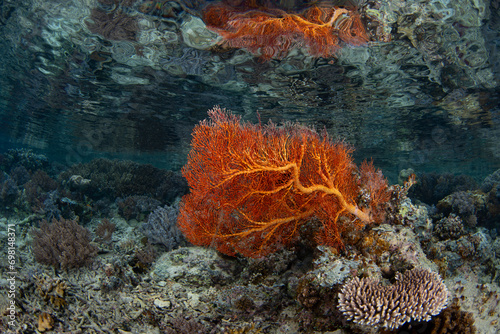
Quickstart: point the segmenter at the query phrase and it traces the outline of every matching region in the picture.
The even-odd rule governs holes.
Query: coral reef
[[[112,238],[112,236],[116,228],[115,224],[109,221],[109,219],[103,219],[97,226],[95,233],[100,239],[101,240],[105,242],[109,242]]]
[[[117,198],[116,201],[120,215],[127,219],[134,219],[141,220],[148,214],[154,211],[157,207],[161,205],[160,201],[148,196],[143,196],[134,195],[123,198]]]
[[[390,198],[387,181],[370,163],[363,163],[358,172],[350,156],[351,151],[345,144],[333,142],[325,136],[321,136],[312,129],[293,124],[278,127],[271,123],[265,126],[241,123],[239,118],[216,106],[209,113],[211,120],[205,120],[195,127],[187,165],[182,169],[192,191],[182,199],[178,221],[179,227],[190,242],[196,245],[213,246],[225,254],[232,255],[239,253],[246,256],[257,257],[266,255],[297,241],[301,227],[308,219],[316,217],[322,226],[316,230],[315,239],[320,243],[342,248],[341,233],[347,229],[360,228],[383,217],[383,206]],[[363,207],[355,203],[359,195],[364,199]],[[357,171],[360,175],[359,180],[354,176]]]
[[[92,261],[97,253],[97,247],[91,244],[90,232],[73,220],[68,220],[63,219],[59,220],[54,220],[49,224],[45,220],[40,223],[40,228],[32,230],[33,238],[33,251],[36,262],[50,265],[57,269],[68,269],[80,267]]]
[[[435,223],[433,234],[441,240],[453,239],[457,239],[467,233],[466,232],[462,220],[457,216],[451,213],[449,216],[441,219]]]
[[[432,173],[417,173],[417,183],[409,190],[409,198],[415,198],[430,205],[436,204],[445,197],[455,192],[462,191],[475,190],[478,186],[476,181],[469,176],[464,175],[442,174]]]
[[[19,209],[27,199],[24,184],[31,189],[39,206],[35,212],[28,210],[17,216],[0,218],[0,246],[5,246],[8,226],[15,225],[17,254],[20,264],[16,284],[16,316],[20,321],[19,332],[112,333],[119,331],[135,333],[310,333],[321,332],[386,334],[391,333],[491,333],[500,330],[498,308],[500,304],[499,271],[500,239],[497,232],[483,222],[494,219],[492,196],[496,196],[498,185],[492,176],[488,180],[487,194],[476,191],[453,191],[440,201],[439,209],[422,203],[412,203],[406,194],[413,183],[411,176],[404,185],[387,187],[381,173],[370,163],[362,163],[358,169],[351,161],[350,175],[354,178],[355,190],[351,203],[361,210],[370,210],[370,216],[376,223],[366,223],[361,231],[351,227],[356,216],[342,211],[337,222],[348,226],[342,233],[343,248],[333,248],[314,239],[317,230],[323,228],[321,216],[310,216],[298,227],[296,243],[256,258],[226,256],[210,248],[189,246],[176,238],[181,237],[175,225],[178,212],[177,199],[165,206],[165,197],[153,198],[166,192],[156,189],[149,193],[135,194],[145,189],[140,185],[128,184],[127,196],[116,199],[120,186],[103,169],[96,173],[67,173],[56,182],[46,170],[29,170],[22,165],[14,165],[0,174],[0,181],[11,180],[17,199],[5,203]],[[347,320],[343,307],[352,308],[346,300],[348,292],[365,287],[364,293],[375,297],[380,289],[387,293],[384,302],[399,293],[401,304],[413,302],[414,313],[399,313],[409,321],[388,320],[388,312],[370,326]],[[430,320],[432,306],[439,308],[442,300],[428,303],[429,310],[422,310],[420,302],[425,296],[418,282],[423,277],[430,282],[428,290],[439,298],[446,287],[451,304]],[[6,307],[9,301],[0,295],[0,331],[8,332]],[[107,189],[92,199],[87,196],[95,179]],[[26,232],[43,217],[57,214],[61,217],[50,224],[45,220],[30,234]],[[94,208],[89,214],[80,208],[99,205],[106,216],[96,217]],[[124,163],[127,178],[136,170],[155,170]],[[270,137],[280,133],[281,128],[258,125],[256,129],[265,129]],[[476,227],[464,222],[463,218],[474,214],[478,219]],[[95,232],[96,245],[91,241],[91,233],[77,223],[83,219],[86,227]],[[249,162],[253,152],[248,147],[230,152],[244,152]],[[288,143],[293,143],[293,125],[287,125]],[[9,288],[9,281],[0,278],[0,289]],[[387,194],[391,195],[387,203],[375,200]],[[246,123],[235,122],[240,130],[252,126]],[[366,308],[370,310],[370,299],[361,296]],[[276,179],[274,185],[287,184],[281,179]],[[0,270],[6,271],[7,263],[0,263]],[[400,291],[409,288],[411,296]],[[477,205],[476,196],[481,199],[482,206]],[[381,305],[392,310],[389,302]],[[119,214],[134,219],[124,220]],[[444,279],[440,280],[435,272],[439,272]]]
[[[73,165],[67,170],[59,174],[58,179],[63,185],[70,184],[74,184],[73,176],[78,175],[85,179],[90,180],[84,189],[80,189],[76,195],[82,196],[84,195],[96,200],[106,197],[114,198],[119,197],[124,198],[130,196],[148,196],[163,202],[172,203],[177,197],[185,194],[188,190],[186,182],[179,173],[159,169],[147,164],[140,164],[130,161],[101,159],[97,159],[88,163]]]
[[[56,277],[51,269],[33,261],[33,253],[19,242],[19,254],[23,262],[18,281],[19,296],[16,300],[20,308],[17,314],[25,332],[36,332],[41,312],[47,313],[55,321],[50,325],[54,331],[77,333],[114,333],[116,329],[133,333],[156,332],[180,332],[184,329],[214,333],[239,333],[246,328],[263,333],[313,333],[317,332],[360,333],[429,333],[435,329],[437,334],[469,329],[474,319],[479,333],[488,333],[499,328],[497,308],[499,304],[497,283],[481,284],[476,281],[486,279],[465,267],[463,273],[445,281],[452,298],[458,298],[461,309],[451,308],[445,309],[430,322],[410,322],[395,330],[371,328],[347,321],[338,308],[338,295],[342,285],[352,277],[363,277],[374,281],[392,279],[395,271],[411,266],[415,258],[426,267],[435,268],[418,246],[419,234],[412,232],[412,224],[370,226],[341,252],[326,246],[311,248],[311,244],[301,244],[259,258],[227,257],[210,248],[182,247],[162,254],[151,246],[141,242],[136,223],[116,217],[109,221],[117,226],[111,240],[105,243],[91,265],[68,271],[61,271]],[[409,222],[427,221],[426,211],[416,205],[406,208],[405,216],[421,215]],[[0,330],[5,330],[5,316],[0,323]],[[28,221],[16,223],[21,228],[27,226]],[[0,287],[4,288],[8,282],[0,279]],[[96,225],[103,219],[94,219],[90,224]],[[13,221],[0,221],[1,227]],[[464,312],[474,312],[472,318]],[[0,264],[0,269],[5,270],[5,264]],[[5,305],[0,297],[0,308]]]
[[[412,269],[402,274],[398,272],[395,277],[396,283],[390,286],[381,286],[378,281],[368,278],[360,279],[356,276],[343,286],[339,294],[339,308],[347,319],[362,325],[379,326],[394,329],[409,321],[429,321],[433,315],[437,315],[446,307],[448,296],[448,291],[438,274],[424,269]]]
[[[149,242],[153,244],[161,244],[169,251],[177,248],[181,245],[186,243],[183,235],[179,230],[176,223],[179,209],[177,204],[174,205],[156,208],[149,216],[147,222],[141,226],[140,231],[147,237]]]
[[[287,55],[290,49],[305,45],[312,56],[330,57],[340,49],[340,41],[355,45],[363,45],[369,40],[359,14],[354,10],[336,7],[311,7],[298,14],[290,13],[274,8],[245,8],[232,7],[225,4],[217,4],[206,7],[203,18],[208,27],[218,33],[223,37],[222,45],[230,47],[245,48],[253,53],[261,55],[264,59],[283,58]]]
[[[487,200],[484,194],[467,191],[458,191],[447,196],[438,202],[437,208],[446,215],[453,213],[460,217],[469,229],[476,226],[479,218],[485,215],[486,205]]]

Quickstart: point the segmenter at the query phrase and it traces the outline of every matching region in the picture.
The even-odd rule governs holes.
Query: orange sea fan
[[[366,43],[369,39],[358,12],[344,8],[335,7],[331,8],[315,7],[308,8],[300,14],[289,13],[278,9],[254,9],[243,11],[239,8],[235,8],[222,4],[216,4],[208,7],[204,12],[203,18],[208,27],[221,35],[223,39],[222,44],[229,47],[244,48],[255,54],[260,54],[264,59],[279,58],[285,57],[292,48],[305,46],[311,55],[316,56],[329,57],[340,49],[339,40],[352,45],[361,45]]]
[[[361,191],[360,178],[366,183],[370,191],[387,191],[387,183],[380,173],[370,164],[366,164],[366,171],[361,178],[357,176],[357,169],[352,160],[350,148],[342,143],[336,143],[309,128],[292,123],[278,128],[275,124],[257,125],[241,122],[239,118],[217,107],[209,111],[210,119],[202,122],[193,130],[192,148],[182,172],[190,187],[191,192],[182,199],[178,220],[178,226],[190,242],[196,245],[211,246],[228,255],[240,254],[252,257],[263,256],[295,242],[300,236],[301,226],[315,216],[321,224],[321,228],[314,232],[319,243],[335,247],[342,247],[341,235],[345,229],[359,228],[374,221],[375,213],[369,203],[364,207],[357,206],[357,201]],[[339,216],[347,217],[346,222],[340,222]],[[383,200],[377,194],[379,203]]]

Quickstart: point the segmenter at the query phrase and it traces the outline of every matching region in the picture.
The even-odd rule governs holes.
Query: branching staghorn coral
[[[396,283],[390,286],[380,285],[378,281],[370,278],[360,279],[356,276],[343,286],[339,295],[339,309],[347,319],[362,325],[379,326],[391,329],[397,328],[409,321],[429,321],[433,315],[438,315],[447,304],[448,290],[438,274],[425,269],[412,269],[402,274],[398,272],[395,277]]]

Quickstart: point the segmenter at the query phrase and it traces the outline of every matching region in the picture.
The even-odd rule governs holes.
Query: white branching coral
[[[377,280],[369,278],[360,279],[355,277],[343,286],[339,294],[339,309],[347,319],[362,325],[379,326],[390,329],[394,329],[409,321],[429,321],[433,315],[438,315],[447,304],[448,296],[448,291],[440,276],[436,273],[425,269],[407,270],[404,274],[397,273],[395,277],[396,283],[389,286],[383,286]]]

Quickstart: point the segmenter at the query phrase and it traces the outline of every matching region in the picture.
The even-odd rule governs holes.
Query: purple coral
[[[144,223],[141,227],[141,231],[148,239],[151,244],[163,244],[169,251],[178,247],[185,242],[185,238],[179,230],[176,223],[177,221],[177,215],[179,210],[177,205],[171,205],[173,206],[158,207],[149,215],[147,223]]]

